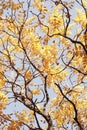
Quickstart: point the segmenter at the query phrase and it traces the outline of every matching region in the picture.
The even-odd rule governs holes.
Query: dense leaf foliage
[[[0,68],[0,125],[1,129],[8,130],[71,130],[87,130],[87,0],[74,0],[70,1],[66,0],[1,0],[0,3]]]

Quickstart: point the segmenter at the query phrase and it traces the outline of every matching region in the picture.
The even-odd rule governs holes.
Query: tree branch
[[[75,115],[74,119],[78,125],[80,129],[80,130],[84,130],[81,125],[79,121],[78,120],[78,114],[75,104],[68,98],[67,98],[66,94],[65,96],[59,84],[55,83],[55,84],[59,89],[63,97],[72,105],[74,109]]]

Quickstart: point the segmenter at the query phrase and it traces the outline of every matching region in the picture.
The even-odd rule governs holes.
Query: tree
[[[1,129],[6,130],[69,130],[86,130],[87,128],[87,0],[70,0],[69,2],[65,0],[1,0],[0,3],[0,68],[0,119]],[[7,109],[11,107],[15,109],[11,112]],[[16,110],[16,106],[20,108]]]

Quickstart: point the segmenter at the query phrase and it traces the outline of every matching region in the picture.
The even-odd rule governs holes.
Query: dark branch
[[[63,92],[59,84],[55,83],[55,84],[59,89],[63,97],[72,105],[74,109],[75,115],[74,119],[78,125],[80,129],[80,130],[84,130],[81,125],[79,121],[78,120],[78,114],[75,104],[68,98],[67,97]]]

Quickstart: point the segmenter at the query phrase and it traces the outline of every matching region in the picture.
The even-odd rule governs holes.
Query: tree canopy
[[[24,0],[0,0],[0,126],[1,130],[77,130],[87,130],[87,0]]]

